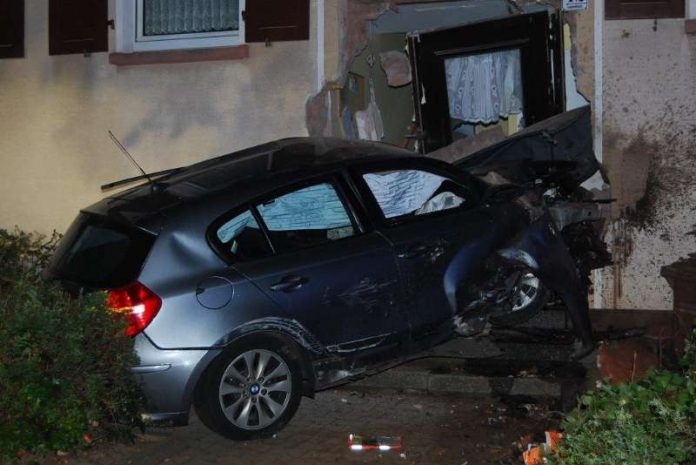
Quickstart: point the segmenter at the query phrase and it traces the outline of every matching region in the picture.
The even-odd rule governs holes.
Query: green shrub
[[[696,334],[695,330],[683,359],[684,372],[680,373],[666,372],[655,372],[642,381],[613,386],[605,383],[581,398],[579,407],[566,418],[563,424],[564,438],[556,454],[550,461],[555,464],[572,465],[618,464],[625,465],[663,465],[696,464]]]
[[[90,443],[93,438],[130,437],[133,426],[138,422],[141,399],[139,390],[130,372],[130,366],[136,363],[132,340],[124,335],[124,321],[114,318],[106,308],[104,293],[95,293],[76,299],[68,297],[57,284],[44,282],[39,275],[57,243],[56,235],[49,240],[19,231],[12,233],[0,229],[0,461],[11,459],[23,451],[41,453],[57,450],[70,450]]]

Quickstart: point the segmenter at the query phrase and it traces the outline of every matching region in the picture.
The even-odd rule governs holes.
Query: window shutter
[[[685,14],[685,0],[606,0],[605,7],[605,19],[642,19],[665,18],[682,18]]]
[[[108,14],[108,0],[49,0],[49,55],[56,55],[101,52],[108,51],[108,32],[107,28]]]
[[[0,0],[0,58],[18,58],[24,56],[24,0]]]
[[[247,0],[244,14],[245,24],[245,38],[246,42],[309,40],[309,0]]]

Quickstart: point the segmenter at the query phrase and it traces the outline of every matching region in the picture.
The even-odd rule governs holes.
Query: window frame
[[[231,265],[238,263],[249,263],[286,255],[294,253],[307,251],[332,244],[338,243],[358,237],[365,233],[365,229],[359,219],[343,180],[337,172],[332,174],[306,179],[279,187],[257,196],[232,209],[216,218],[206,230],[206,240],[209,246],[227,263]],[[282,251],[278,249],[271,239],[267,225],[257,209],[257,205],[307,187],[320,184],[328,184],[334,189],[342,204],[355,233],[349,236],[293,250]],[[272,251],[272,255],[246,260],[239,260],[230,252],[224,249],[224,245],[217,236],[217,229],[225,223],[246,210],[251,211]]]
[[[420,159],[407,162],[402,161],[396,162],[381,162],[362,165],[352,170],[351,176],[372,217],[376,219],[378,224],[387,228],[397,227],[401,225],[421,222],[436,218],[448,216],[470,210],[479,206],[479,196],[471,185],[464,172],[460,173],[452,173],[448,170],[429,164],[424,164]],[[415,170],[422,171],[442,177],[456,183],[468,191],[472,201],[460,207],[447,209],[420,215],[403,215],[387,219],[375,196],[363,176],[367,174],[376,173],[382,171],[398,171],[400,170]]]
[[[116,3],[116,51],[123,53],[186,50],[237,46],[245,43],[245,23],[243,16],[246,0],[239,0],[238,22],[239,26],[237,32],[227,32],[223,31],[204,33],[198,33],[152,36],[152,38],[145,38],[142,33],[143,25],[143,0],[123,0]]]

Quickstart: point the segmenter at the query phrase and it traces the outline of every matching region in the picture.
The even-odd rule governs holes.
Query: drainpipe
[[[601,163],[603,160],[603,148],[602,144],[603,138],[603,34],[604,12],[604,0],[595,0],[594,3],[594,100],[594,136],[593,147],[597,158]]]
[[[594,2],[594,101],[593,146],[596,157],[601,163],[603,160],[603,35],[604,13],[604,0],[595,0]],[[602,270],[598,269],[593,271],[593,278],[594,289],[592,306],[596,309],[603,308],[603,290],[604,278]],[[688,0],[692,2],[696,0]]]
[[[316,61],[317,71],[317,77],[316,92],[321,92],[325,79],[325,13],[324,0],[317,0],[316,3],[317,31],[317,57]]]

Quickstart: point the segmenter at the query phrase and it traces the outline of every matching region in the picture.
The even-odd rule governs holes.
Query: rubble
[[[411,83],[412,78],[409,60],[405,53],[398,51],[389,51],[380,53],[380,62],[387,78],[387,82],[390,87],[401,87]]]

